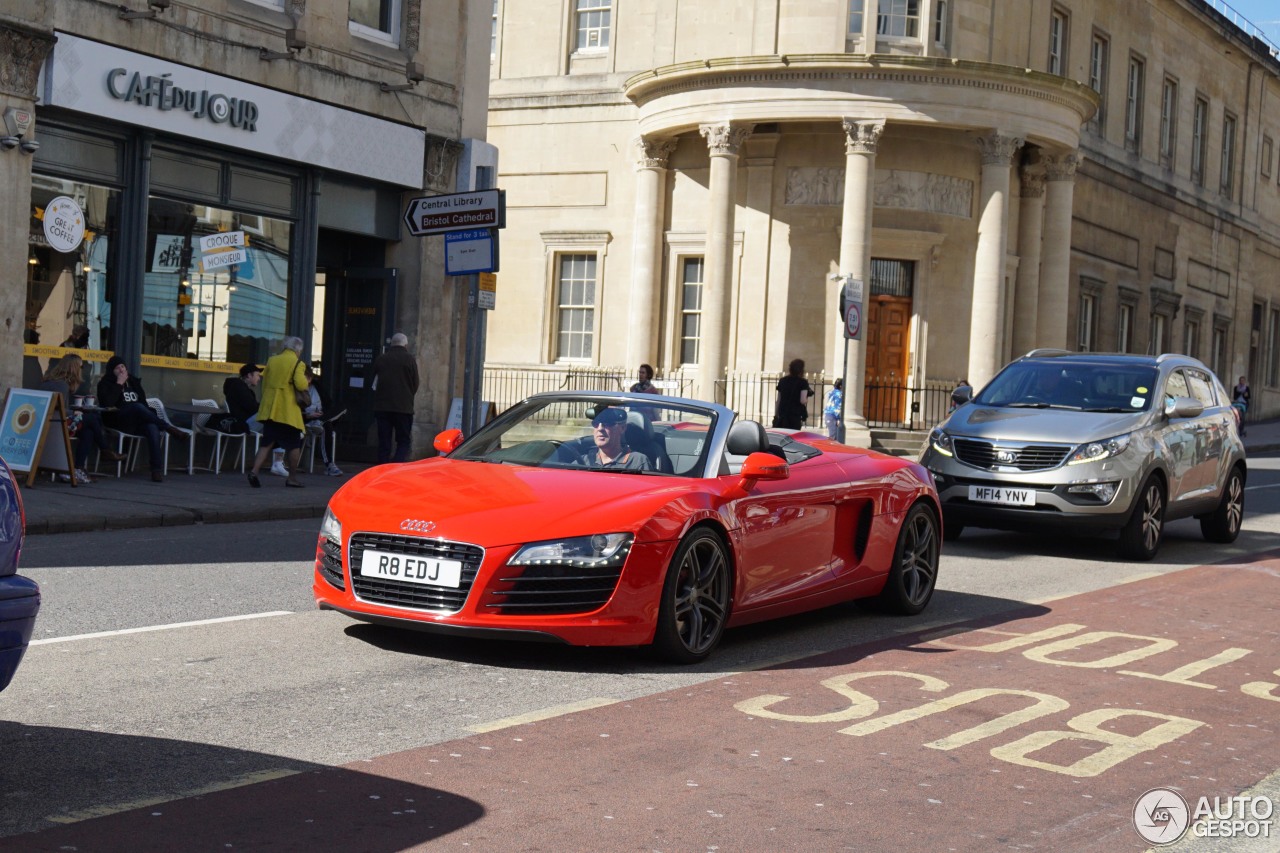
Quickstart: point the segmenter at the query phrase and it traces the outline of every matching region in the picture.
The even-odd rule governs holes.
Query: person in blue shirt
[[[826,396],[824,411],[824,421],[827,431],[828,437],[833,440],[839,440],[840,432],[842,424],[840,420],[842,407],[843,385],[843,378],[836,378],[831,389]]]

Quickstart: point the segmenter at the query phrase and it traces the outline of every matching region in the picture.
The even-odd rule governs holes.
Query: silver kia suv
[[[1206,365],[1189,356],[1075,353],[1059,350],[1036,350],[1009,364],[973,398],[965,385],[952,396],[958,407],[931,433],[920,460],[934,475],[943,509],[945,538],[956,539],[966,525],[1014,530],[1064,526],[1087,534],[1118,530],[1121,556],[1147,561],[1157,554],[1166,521],[1189,516],[1199,517],[1204,538],[1223,543],[1235,541],[1242,522],[1246,470],[1245,453],[1227,392]]]

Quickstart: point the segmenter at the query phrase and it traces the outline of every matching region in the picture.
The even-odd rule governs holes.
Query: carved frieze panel
[[[875,174],[874,203],[876,207],[905,209],[965,218],[972,217],[974,182],[968,179],[917,171],[877,169]],[[839,206],[844,203],[845,169],[833,167],[797,167],[788,170],[784,205]]]
[[[0,92],[26,100],[34,100],[36,82],[39,71],[54,44],[53,36],[22,28],[0,24],[0,57],[5,57],[0,63]]]

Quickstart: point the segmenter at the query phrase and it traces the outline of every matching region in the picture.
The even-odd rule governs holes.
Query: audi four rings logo
[[[400,527],[401,531],[412,531],[428,533],[432,531],[436,528],[436,524],[432,521],[413,519],[406,519],[401,522]]]

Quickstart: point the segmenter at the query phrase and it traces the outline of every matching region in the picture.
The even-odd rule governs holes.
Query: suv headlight
[[[1073,465],[1099,461],[1117,456],[1126,450],[1132,437],[1128,434],[1088,443],[1080,446],[1067,461],[1067,465]]]
[[[952,438],[947,432],[940,428],[934,428],[931,432],[929,438],[930,446],[937,452],[949,457],[954,455]]]
[[[593,568],[619,566],[624,562],[633,539],[633,533],[611,533],[532,543],[525,545],[507,562],[511,565],[562,565]]]

